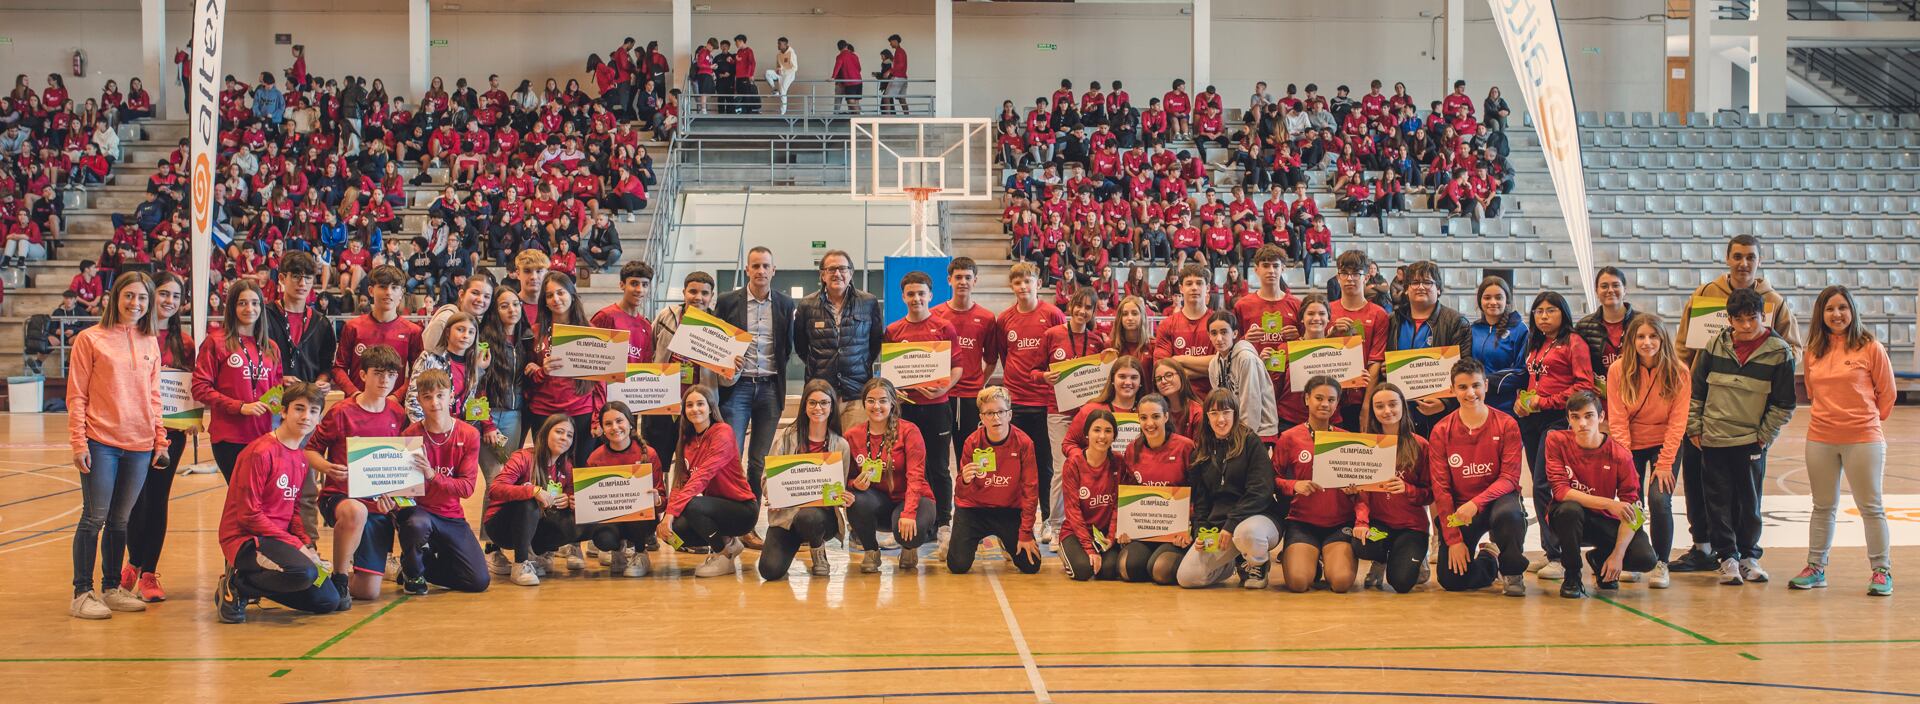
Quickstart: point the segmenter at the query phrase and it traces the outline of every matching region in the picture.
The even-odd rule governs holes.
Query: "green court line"
[[[1746,652],[1739,652],[1738,655],[1749,660],[1756,661],[1761,660],[1758,657]]]
[[[348,627],[298,658],[304,660],[313,659],[321,653],[351,635],[360,628],[377,619],[407,601],[410,596],[403,594],[364,619]]]
[[[285,669],[281,669],[277,670],[270,675],[270,678],[279,678],[289,673],[292,669],[289,668]]]
[[[1635,608],[1626,605],[1604,595],[1596,594],[1595,598],[1603,602],[1607,603],[1652,622],[1689,636],[1709,645],[1715,645],[1720,643],[1708,637],[1701,634]]]
[[[901,659],[1017,657],[1017,652],[1005,652],[758,654],[672,655],[647,654],[565,655],[330,656],[310,655],[295,657],[82,657],[0,658],[0,665],[48,663],[124,663],[367,662],[433,661],[440,662],[525,660],[529,661],[600,661],[631,660],[648,661],[882,659]],[[1626,648],[1876,645],[1920,645],[1920,638],[1906,639],[1848,639],[1764,641],[1682,641],[1662,643],[1637,642],[1621,643],[1564,643],[1398,646],[1353,646],[1246,649],[1184,649],[1113,651],[1034,651],[1036,657],[1256,654],[1300,654],[1362,652],[1441,651],[1468,651],[1577,648],[1586,649]],[[330,645],[351,632],[351,628],[322,646]]]

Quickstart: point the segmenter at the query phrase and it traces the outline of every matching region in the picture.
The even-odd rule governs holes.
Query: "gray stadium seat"
[[[1906,215],[1914,211],[1914,203],[1912,198],[1900,196],[1889,196],[1881,199],[1882,208],[1887,214],[1896,215]]]
[[[1628,214],[1639,214],[1645,212],[1646,204],[1644,197],[1640,196],[1617,196],[1613,198],[1615,211]]]
[[[1675,112],[1663,112],[1660,116],[1660,126],[1667,128],[1680,128],[1685,126],[1685,118],[1682,114]]]
[[[1748,221],[1747,227],[1751,230],[1750,234],[1766,239],[1780,236],[1782,231],[1781,221],[1772,219]],[[1728,236],[1741,234],[1730,227],[1727,231]],[[1748,213],[1754,211],[1748,210],[1742,210],[1738,212]]]
[[[1879,199],[1865,196],[1854,196],[1847,199],[1846,207],[1848,212],[1855,215],[1872,214],[1878,214],[1882,209],[1882,204]],[[1894,198],[1888,198],[1889,202]]]
[[[1728,149],[1734,147],[1736,140],[1733,132],[1725,130],[1715,130],[1707,134],[1709,144],[1714,148],[1719,149]]]
[[[1762,152],[1757,154],[1753,155],[1752,164],[1753,168],[1770,171],[1777,171],[1785,166],[1783,155],[1772,152]]]
[[[1647,149],[1655,146],[1649,133],[1637,130],[1624,133],[1624,143],[1626,147],[1636,149]]]
[[[1742,175],[1742,189],[1751,192],[1760,192],[1773,190],[1774,183],[1773,174],[1769,172],[1746,171]]]
[[[1666,154],[1666,168],[1682,170],[1700,168],[1704,155],[1688,152],[1676,152]],[[1659,156],[1657,153],[1650,156]]]
[[[1623,238],[1631,235],[1626,220],[1608,218],[1594,219],[1602,238]]]
[[[1662,215],[1676,213],[1675,197],[1663,195],[1652,195],[1645,198],[1648,213]]]
[[[1863,219],[1848,219],[1841,222],[1842,237],[1855,240],[1866,239],[1871,235],[1871,221]]]
[[[1712,122],[1707,113],[1703,112],[1691,112],[1687,114],[1687,125],[1691,128],[1707,128],[1712,126]]]
[[[1847,172],[1840,172],[1829,175],[1825,174],[1817,174],[1818,178],[1808,186],[1808,190],[1819,191],[1830,190],[1842,192],[1851,192],[1860,190],[1861,186],[1858,175]],[[1807,174],[1812,177],[1816,174]]]
[[[1645,112],[1636,112],[1631,115],[1632,126],[1636,128],[1645,129],[1656,127],[1657,119],[1653,113]]]
[[[1699,241],[1681,242],[1682,255],[1685,262],[1693,263],[1704,262],[1717,262],[1721,260],[1720,243]]]
[[[1649,253],[1652,261],[1662,263],[1674,263],[1682,261],[1683,251],[1680,244],[1671,242],[1655,242],[1650,245]]]
[[[1857,171],[1866,168],[1866,160],[1862,155],[1850,153],[1842,153],[1837,155],[1837,168],[1845,170]]]
[[[1438,218],[1420,218],[1417,227],[1418,234],[1429,237],[1436,237],[1441,235],[1442,219]]]
[[[1795,126],[1802,129],[1824,128],[1826,123],[1825,115],[1820,113],[1795,113]]]
[[[1651,132],[1651,143],[1654,148],[1667,149],[1672,149],[1680,147],[1680,138],[1677,132],[1663,130]]]
[[[1837,168],[1838,162],[1837,156],[1831,153],[1820,152],[1812,155],[1811,160],[1811,164],[1812,168],[1824,170],[1831,170]]]
[[[1769,155],[1778,158],[1779,168],[1790,170],[1804,170],[1810,168],[1810,158],[1807,153],[1795,151],[1782,154],[1777,153]],[[1756,159],[1756,165],[1765,168],[1774,168],[1765,157]]]
[[[1652,261],[1651,256],[1651,245],[1646,243],[1639,243],[1630,242],[1620,244],[1617,249],[1619,260],[1625,263],[1644,263]]]
[[[1731,191],[1744,190],[1744,180],[1742,174],[1735,172],[1723,172],[1711,174],[1713,181],[1712,190]],[[1699,174],[1703,176],[1709,176],[1709,174]]]
[[[1693,191],[1699,191],[1712,190],[1714,187],[1714,180],[1712,175],[1704,173],[1690,172],[1684,176],[1684,182],[1683,186],[1686,190]]]
[[[1806,135],[1812,139],[1812,146],[1824,149],[1839,149],[1844,143],[1844,137],[1841,133],[1829,132],[1823,132],[1816,135]]]
[[[1794,116],[1789,113],[1780,112],[1767,114],[1766,127],[1776,129],[1795,127],[1794,120]]]
[[[1627,190],[1638,191],[1649,191],[1661,188],[1656,175],[1638,172],[1628,172],[1625,176]]]
[[[1905,192],[1915,190],[1915,176],[1908,174],[1895,173],[1884,175],[1887,181],[1884,187],[1887,191]]]
[[[1824,241],[1838,238],[1842,236],[1842,227],[1839,220],[1833,219],[1819,219],[1812,221],[1812,229],[1814,237]]]
[[[1883,239],[1892,239],[1900,236],[1901,227],[1901,223],[1895,220],[1879,219],[1871,221],[1874,238]]]
[[[1667,272],[1667,287],[1673,289],[1687,289],[1694,285],[1700,275],[1693,270],[1684,268],[1668,268]]]
[[[1661,223],[1663,219],[1653,218],[1635,218],[1631,224],[1632,233],[1635,239],[1658,239],[1661,235]]]
[[[1873,136],[1872,144],[1875,149],[1893,149],[1902,147],[1899,136],[1893,133],[1885,132],[1875,132]]]
[[[1692,195],[1682,195],[1674,198],[1675,212],[1693,215],[1706,213],[1702,197]]]
[[[1695,221],[1689,219],[1667,218],[1659,221],[1661,238],[1670,240],[1674,239],[1691,237],[1690,225]]]
[[[1598,127],[1602,125],[1598,113],[1593,111],[1579,111],[1576,116],[1577,125],[1581,127]]]
[[[1657,290],[1665,287],[1665,275],[1663,270],[1650,267],[1639,267],[1634,270],[1634,289],[1639,290]]]
[[[1748,129],[1756,129],[1764,127],[1763,122],[1764,121],[1761,115],[1752,113],[1747,113],[1739,115],[1741,127]]]
[[[1689,232],[1687,236],[1705,239],[1719,239],[1723,228],[1723,221],[1718,219],[1709,219],[1701,218],[1689,220]],[[1717,213],[1726,211],[1713,211]]]
[[[1864,290],[1883,291],[1889,287],[1889,278],[1888,273],[1885,269],[1875,268],[1864,268],[1856,270],[1859,284]],[[1859,254],[1849,258],[1842,254],[1842,261],[1861,261]]]
[[[1755,157],[1753,153],[1737,152],[1725,154],[1724,158],[1727,168],[1744,171],[1754,168],[1755,162]]]
[[[1764,142],[1765,146],[1770,149],[1778,149],[1794,146],[1792,138],[1794,133],[1782,132],[1770,132],[1766,133]]]
[[[1865,261],[1878,264],[1889,264],[1895,262],[1893,248],[1887,244],[1879,243],[1867,243],[1861,249],[1864,253]]]
[[[1852,132],[1846,133],[1845,138],[1846,149],[1867,149],[1872,148],[1872,133],[1861,131]]]
[[[1735,137],[1735,145],[1740,148],[1745,149],[1757,149],[1765,145],[1764,137],[1756,132],[1744,131],[1739,133]]]
[[[1666,172],[1655,175],[1655,184],[1657,189],[1663,191],[1680,191],[1686,189],[1686,175],[1676,172]]]
[[[1838,212],[1846,205],[1842,199],[1832,196],[1823,196],[1816,198],[1812,196],[1803,196],[1794,198],[1793,212],[1807,215]]]
[[[1595,134],[1595,146],[1602,149],[1616,149],[1624,146],[1624,137],[1619,133],[1608,131],[1602,131]]]
[[[1904,290],[1911,289],[1914,285],[1914,272],[1909,269],[1894,269],[1889,271],[1890,287],[1897,289]]]
[[[1625,112],[1614,111],[1605,113],[1605,126],[1612,128],[1621,129],[1629,127],[1630,123]]]

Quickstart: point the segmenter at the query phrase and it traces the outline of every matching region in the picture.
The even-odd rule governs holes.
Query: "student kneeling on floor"
[[[223,623],[244,623],[248,602],[264,597],[294,609],[320,614],[346,610],[351,599],[339,583],[326,578],[331,569],[311,547],[296,513],[296,503],[310,471],[301,447],[321,419],[324,394],[317,385],[297,381],[285,387],[283,398],[285,409],[280,426],[246,445],[237,459],[220,520],[219,541],[229,567],[219,581],[216,596],[217,615]]]
[[[1577,391],[1568,399],[1566,413],[1571,430],[1550,430],[1545,437],[1545,467],[1554,500],[1548,525],[1558,536],[1563,549],[1560,559],[1565,571],[1559,595],[1575,599],[1585,597],[1581,579],[1582,567],[1591,567],[1597,587],[1604,591],[1618,590],[1621,571],[1647,572],[1658,562],[1647,535],[1632,518],[1646,515],[1638,509],[1640,481],[1630,450],[1606,434],[1603,407],[1597,396],[1589,391]],[[1591,546],[1583,562],[1580,553],[1581,546]]]

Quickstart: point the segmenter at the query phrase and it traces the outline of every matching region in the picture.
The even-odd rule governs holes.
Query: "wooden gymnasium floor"
[[[0,415],[0,672],[14,701],[470,701],[588,699],[659,702],[865,701],[1066,702],[1471,700],[1604,701],[1890,701],[1920,697],[1920,668],[1910,669],[1920,640],[1919,582],[1908,576],[1895,599],[1869,598],[1858,523],[1842,523],[1829,590],[1790,593],[1784,582],[1803,564],[1805,489],[1801,455],[1804,413],[1773,453],[1768,489],[1771,585],[1722,588],[1705,575],[1677,575],[1666,592],[1628,584],[1613,598],[1567,602],[1529,577],[1529,599],[1478,594],[1294,594],[1069,583],[1052,559],[1038,576],[1010,574],[1003,561],[958,577],[928,562],[914,575],[895,574],[845,575],[846,553],[834,551],[835,576],[762,583],[749,569],[734,579],[692,579],[689,557],[670,558],[644,581],[608,579],[596,564],[582,577],[554,577],[536,589],[499,582],[485,595],[393,596],[327,617],[293,616],[281,608],[253,609],[248,625],[217,624],[209,600],[221,564],[215,534],[223,488],[217,474],[181,477],[174,487],[170,539],[162,566],[171,601],[100,623],[68,618],[71,529],[79,504],[61,416]],[[1920,562],[1920,411],[1902,407],[1891,422],[1887,486],[1900,566]]]

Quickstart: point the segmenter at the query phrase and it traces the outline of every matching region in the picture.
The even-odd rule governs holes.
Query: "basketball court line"
[[[78,526],[77,522],[58,527],[48,529],[0,543],[0,554],[4,554],[70,539],[65,536],[58,536],[40,542],[10,547],[18,543],[55,533],[73,530]],[[224,489],[226,484],[222,484],[171,497],[169,502],[175,502],[218,489]]]
[[[1570,679],[1591,679],[1630,682],[1700,685],[1920,699],[1920,693],[1767,682],[1625,674],[1415,666],[1291,664],[1244,664],[1210,663],[1187,664],[1147,663],[1139,664],[1073,664],[1047,665],[1048,670],[1186,670],[1357,671],[1365,673],[1385,672],[1419,674],[1486,675]],[[952,666],[809,670],[767,672],[683,674],[498,685],[403,692],[301,701],[295,704],[335,704],[348,702],[549,689],[597,685],[818,676],[839,677],[849,675],[873,674],[880,675],[925,672],[969,672],[1014,670],[1014,665],[964,665]],[[814,697],[814,701],[839,699],[876,698],[881,695],[845,695]],[[795,700],[787,697],[776,699],[722,701],[761,702]],[[1588,701],[1528,697],[1523,699],[1539,701]],[[1497,698],[1502,695],[1456,695],[1465,698]],[[1087,693],[1123,693],[1128,690],[1093,690]],[[1000,696],[1025,693],[1016,690],[990,693]]]
[[[1633,607],[1621,603],[1601,593],[1594,593],[1594,598],[1652,622],[1688,636],[1700,641],[1704,644],[1713,645],[1719,644],[1712,639],[1699,633],[1683,627]]]
[[[1579,699],[1509,695],[1418,692],[1244,689],[1125,689],[1121,690],[1061,690],[1061,694],[1121,696],[1153,694],[1272,695],[1313,695],[1370,697],[1422,698],[1571,703],[1582,704],[1629,704],[1631,700]],[[1024,694],[1019,690],[1006,691],[948,692],[921,692],[833,695],[750,699],[687,701],[679,704],[767,704],[778,702],[832,701],[935,697],[957,698]]]
[[[351,635],[359,629],[384,615],[409,600],[410,595],[401,594],[394,601],[390,602],[363,619],[353,624],[309,651],[298,658],[300,660],[311,660],[323,652]]]
[[[1032,689],[1032,693],[1040,704],[1050,704],[1051,698],[1047,691],[1045,684],[1007,598],[997,576],[998,570],[987,570],[987,577],[1013,641]]]

